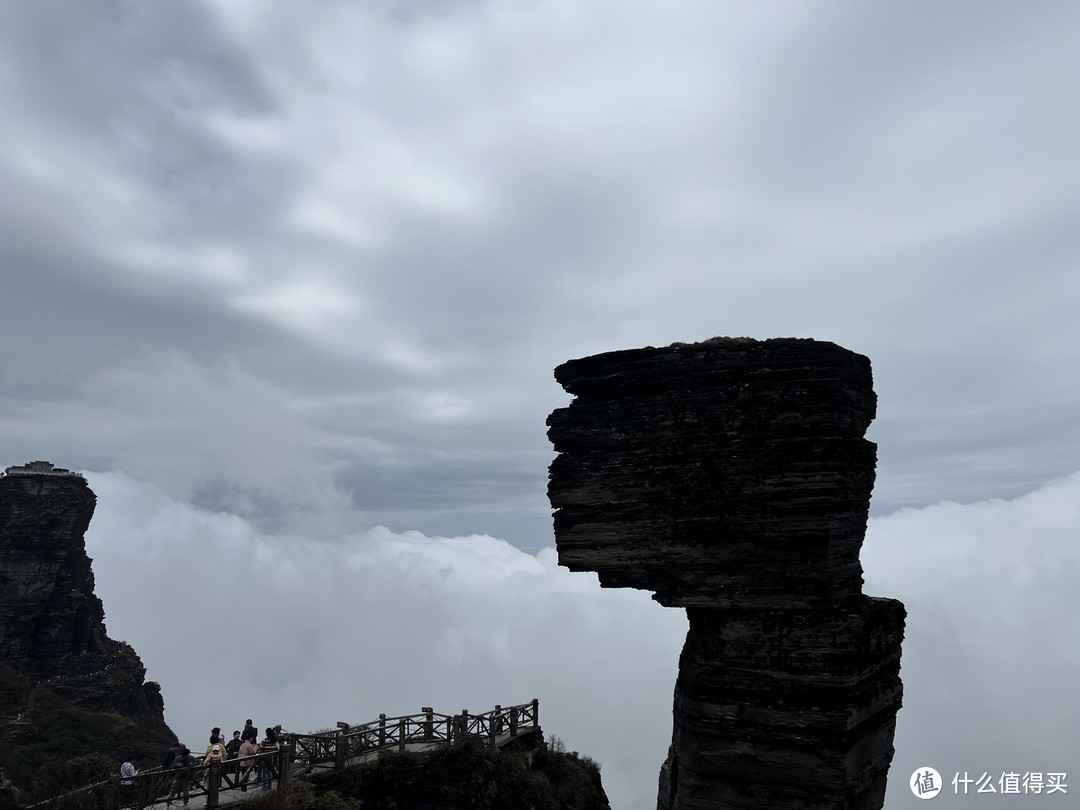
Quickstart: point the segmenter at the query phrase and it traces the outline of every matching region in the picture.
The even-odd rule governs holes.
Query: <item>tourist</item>
[[[258,739],[258,732],[251,719],[246,719],[245,726],[241,735],[241,741],[250,740],[254,743],[257,743]]]
[[[124,801],[130,801],[130,800],[135,789],[134,784],[138,771],[134,764],[134,757],[128,757],[122,764],[120,770],[120,786],[121,796]]]
[[[226,762],[230,763],[227,767],[232,774],[238,771],[236,767],[233,763],[237,758],[241,743],[241,731],[234,731],[232,740],[225,744]]]
[[[225,756],[224,747],[219,744],[212,744],[209,749],[203,760],[203,765],[219,764],[224,760]]]
[[[225,757],[225,753],[224,746],[220,744],[212,744],[204,758],[202,764],[207,768],[204,772],[206,776],[205,785],[208,791],[214,782],[211,780],[220,779],[220,775],[216,774],[212,766],[216,765],[220,766]]]
[[[181,746],[178,740],[171,745],[171,747],[165,752],[162,763],[162,769],[168,769],[172,767]]]
[[[270,791],[273,777],[273,757],[267,757],[260,760],[260,766],[259,775],[261,786],[264,791]],[[273,753],[278,751],[278,742],[276,733],[274,729],[267,727],[265,731],[266,736],[259,746],[259,753]]]
[[[224,742],[220,735],[220,728],[216,727],[210,732],[209,743],[206,748],[204,754],[204,758],[209,756],[214,746],[224,746]]]
[[[184,807],[188,807],[190,789],[192,781],[191,768],[191,752],[187,747],[177,743],[178,750],[172,766],[176,773],[168,800],[167,806],[171,806],[173,798],[182,798]]]
[[[224,741],[221,739],[219,727],[214,727],[211,731],[208,744],[204,752],[203,759],[205,765],[206,759],[210,756],[212,749],[216,746],[223,747]],[[200,787],[202,783],[202,774],[197,781]]]
[[[242,792],[246,792],[247,782],[253,766],[253,758],[258,752],[258,747],[255,740],[249,738],[243,740],[238,752],[240,772],[240,783]]]
[[[139,773],[133,763],[134,757],[130,757],[122,763],[120,770],[121,782],[124,785],[129,786],[133,784],[133,778]]]

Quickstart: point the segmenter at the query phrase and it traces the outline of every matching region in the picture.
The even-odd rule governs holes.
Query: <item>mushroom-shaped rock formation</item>
[[[883,806],[896,714],[901,705],[900,652],[906,612],[899,601],[863,596],[859,552],[865,532],[876,461],[876,446],[863,437],[876,409],[869,359],[831,343],[802,339],[716,338],[699,343],[611,352],[563,363],[554,376],[576,400],[548,417],[549,437],[559,454],[551,466],[549,487],[560,563],[574,571],[597,571],[602,586],[649,589],[663,606],[686,608],[689,625],[675,689],[673,742],[660,776],[659,808],[879,809]]]

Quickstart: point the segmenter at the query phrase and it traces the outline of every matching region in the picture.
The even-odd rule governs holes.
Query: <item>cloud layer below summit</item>
[[[542,728],[602,763],[605,788],[618,810],[655,807],[656,778],[670,741],[672,692],[686,623],[683,611],[657,606],[645,592],[600,589],[594,576],[561,570],[551,549],[530,556],[501,539],[485,536],[447,538],[376,528],[330,541],[261,534],[241,518],[178,504],[157,488],[110,473],[90,476],[100,504],[87,539],[110,634],[133,643],[166,697],[166,719],[189,746],[200,745],[212,726],[231,727],[247,718],[304,731],[419,711],[424,704],[448,713],[540,699]],[[950,779],[953,773],[1068,772],[1075,724],[1071,694],[1080,672],[1080,648],[1072,631],[1080,560],[1074,537],[1080,520],[1080,473],[1011,501],[944,503],[872,520],[863,554],[868,593],[900,598],[910,612],[902,662],[906,701],[899,717],[888,807],[915,806],[905,780],[915,769],[929,764]]]

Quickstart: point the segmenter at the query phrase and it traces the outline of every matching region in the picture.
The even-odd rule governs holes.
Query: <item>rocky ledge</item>
[[[121,759],[138,750],[156,759],[175,737],[165,724],[159,684],[145,681],[145,668],[132,647],[107,636],[102,601],[94,594],[94,575],[83,541],[97,501],[82,475],[31,466],[11,468],[0,479],[0,687],[0,768],[19,786],[40,793],[38,784],[45,765],[96,752]]]
[[[659,809],[738,808],[877,810],[883,806],[896,714],[901,705],[900,652],[906,612],[898,601],[863,596],[860,558],[876,464],[876,446],[863,437],[876,409],[869,359],[830,343],[801,339],[715,338],[706,342],[613,352],[568,362],[555,369],[556,379],[577,399],[548,417],[549,437],[559,454],[551,466],[549,490],[560,562],[572,570],[597,572],[602,586],[650,589],[662,605],[686,608],[690,626],[675,688],[673,742],[660,778]]]

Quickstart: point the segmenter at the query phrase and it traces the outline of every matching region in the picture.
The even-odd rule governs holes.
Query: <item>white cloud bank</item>
[[[426,704],[448,713],[540,699],[542,726],[603,764],[604,786],[617,809],[655,807],[656,776],[670,738],[671,696],[686,624],[682,611],[659,608],[644,592],[600,590],[595,577],[561,570],[551,548],[532,556],[488,536],[441,538],[375,528],[333,543],[259,533],[241,518],[198,510],[119,473],[90,475],[100,503],[86,540],[112,636],[132,642],[165,693],[167,721],[188,745],[199,745],[212,727],[239,728],[245,718],[305,730],[417,711]],[[1080,642],[1072,635],[1080,521],[1080,473],[1015,500],[941,505],[900,512],[872,521],[864,554],[868,593],[902,598],[910,613],[904,653],[905,707],[900,715],[888,807],[917,806],[905,783],[914,768],[930,764],[951,779],[952,772],[1068,771],[1076,734],[1076,701],[1070,697],[1080,671]],[[1013,807],[1060,797],[995,797]]]

